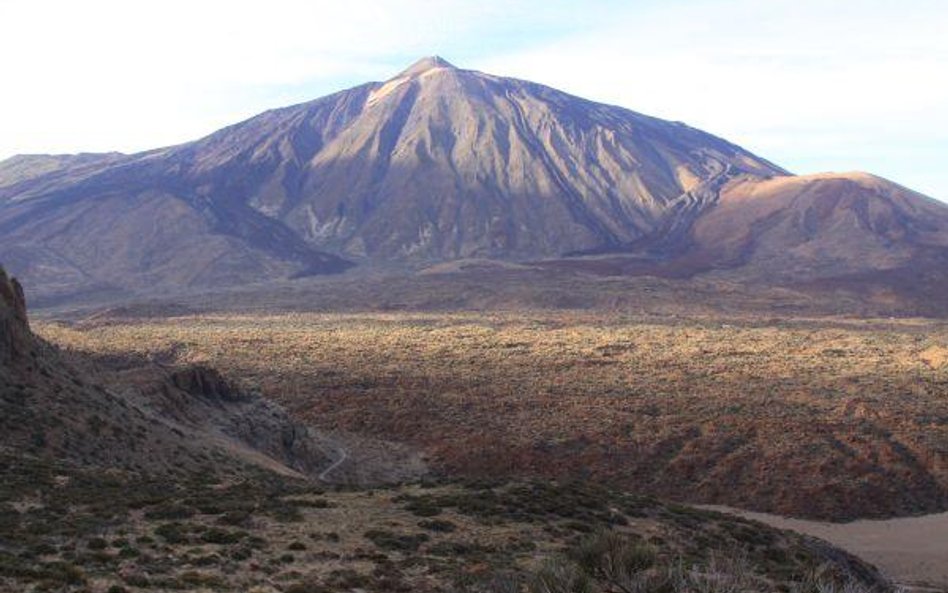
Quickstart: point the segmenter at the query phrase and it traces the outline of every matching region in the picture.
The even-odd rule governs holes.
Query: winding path
[[[329,482],[329,476],[332,472],[340,467],[349,457],[349,452],[344,448],[342,446],[336,445],[336,449],[340,457],[318,475],[318,480],[325,482]]]

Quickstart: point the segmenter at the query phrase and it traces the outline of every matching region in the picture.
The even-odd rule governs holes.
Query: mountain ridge
[[[139,153],[20,158],[0,163],[0,259],[38,289],[41,300],[87,294],[131,295],[157,286],[198,289],[347,271],[354,265],[415,266],[479,257],[522,262],[562,259],[571,268],[584,265],[572,255],[631,254],[642,261],[612,267],[620,273],[685,277],[728,270],[728,276],[753,282],[804,283],[895,269],[909,262],[940,258],[948,206],[918,200],[921,195],[881,180],[848,186],[822,178],[820,204],[834,202],[833,191],[853,194],[834,211],[835,225],[813,225],[822,207],[809,206],[807,223],[817,234],[797,229],[802,200],[781,197],[783,227],[770,220],[750,220],[742,258],[725,231],[741,211],[765,210],[779,180],[803,179],[723,139],[688,126],[577,97],[537,83],[461,69],[436,56],[421,59],[387,81],[366,83],[313,100],[267,111],[192,142]],[[934,223],[936,231],[890,236],[888,248],[860,210],[877,215],[878,207],[891,209],[886,222],[918,229]],[[767,275],[775,253],[795,255],[791,273]],[[875,256],[859,266],[857,250],[870,245]],[[809,191],[788,181],[777,194]],[[741,192],[759,196],[751,202],[735,197]],[[834,242],[827,233],[844,233],[848,239]]]

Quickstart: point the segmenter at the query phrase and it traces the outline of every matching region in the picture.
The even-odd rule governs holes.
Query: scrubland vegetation
[[[863,563],[815,540],[724,515],[659,503],[653,499],[572,483],[528,482],[464,482],[419,484],[373,490],[321,490],[310,484],[262,474],[237,483],[210,476],[177,483],[140,478],[128,473],[79,470],[39,458],[1,455],[3,511],[0,526],[0,591],[238,591],[300,593],[339,591],[449,592],[708,591],[828,591],[840,586],[852,591],[887,590],[888,584]]]
[[[348,430],[408,443],[425,452],[435,470],[447,475],[588,478],[672,499],[721,503],[791,515],[839,519],[916,513],[948,509],[948,326],[933,321],[749,320],[646,318],[587,312],[514,311],[505,313],[212,315],[161,319],[100,319],[71,326],[49,322],[35,324],[37,331],[69,352],[93,354],[100,366],[118,368],[130,354],[166,363],[204,362],[287,406],[295,416],[319,428]]]

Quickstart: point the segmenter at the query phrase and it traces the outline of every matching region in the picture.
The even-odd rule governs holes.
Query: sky
[[[304,101],[371,80],[386,80],[422,56],[438,54],[460,67],[531,80],[581,96],[691,125],[728,139],[798,174],[863,169],[948,202],[948,0],[594,0],[360,1],[268,0],[264,2],[201,0],[0,0],[0,159],[20,153],[136,151],[189,141],[270,108]]]

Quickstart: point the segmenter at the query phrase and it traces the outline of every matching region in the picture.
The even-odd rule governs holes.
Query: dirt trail
[[[349,452],[344,447],[336,445],[339,456],[340,457],[318,475],[318,479],[325,482],[329,481],[330,474],[348,460],[349,456]]]
[[[429,472],[427,466],[420,452],[403,444],[381,440],[343,431],[317,431],[321,451],[334,461],[312,476],[317,480],[328,484],[371,486],[383,484],[394,484],[415,480]]]
[[[794,519],[720,506],[704,506],[709,509],[728,513],[759,521],[775,527],[792,530],[824,539],[874,564],[891,578],[899,583],[935,587],[935,590],[948,591],[948,513],[884,520],[862,520],[840,524]]]

